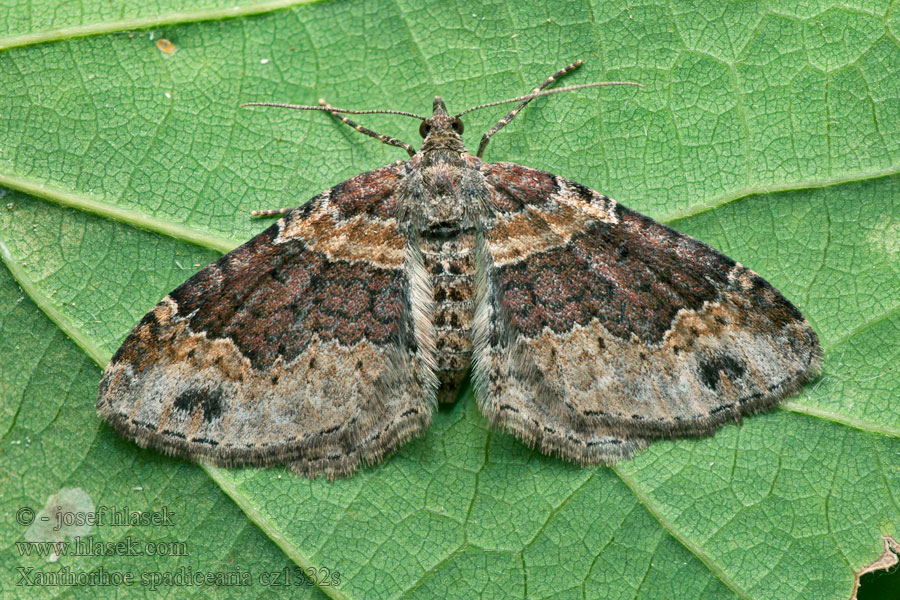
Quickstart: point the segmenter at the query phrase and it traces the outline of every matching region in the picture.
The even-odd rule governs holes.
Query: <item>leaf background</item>
[[[169,597],[395,597],[849,598],[856,570],[880,557],[883,536],[899,537],[900,413],[896,365],[900,357],[900,9],[895,2],[542,2],[387,2],[257,3],[234,10],[226,3],[75,3],[54,8],[8,0],[0,12],[0,259],[0,504],[0,587],[5,597],[151,595],[148,587],[16,587],[17,565],[41,570],[171,572],[185,565],[198,572],[243,570],[254,576],[295,566],[335,569],[342,574],[341,586],[163,587]],[[120,440],[92,410],[101,367],[134,324],[160,297],[208,262],[266,226],[247,217],[248,210],[296,204],[348,177],[404,156],[318,114],[237,108],[241,102],[267,99],[427,112],[433,94],[443,95],[452,110],[525,92],[576,57],[586,62],[566,83],[628,78],[646,86],[585,91],[536,101],[491,142],[486,159],[518,161],[572,178],[713,245],[764,275],[802,309],[819,333],[827,353],[823,376],[776,411],[721,430],[714,438],[660,443],[616,468],[579,469],[528,450],[508,435],[488,432],[469,389],[452,409],[438,414],[431,430],[386,463],[336,483],[302,481],[279,470],[218,470],[174,460]],[[50,495],[69,486],[86,489],[96,504],[175,512],[172,528],[94,528],[98,540],[186,541],[189,557],[61,557],[56,563],[16,553],[25,531],[12,517],[19,506],[43,507]],[[406,119],[372,115],[364,124],[414,142],[417,124]],[[500,108],[469,114],[466,138],[471,147],[503,112]],[[162,36],[178,48],[169,56],[153,45]]]

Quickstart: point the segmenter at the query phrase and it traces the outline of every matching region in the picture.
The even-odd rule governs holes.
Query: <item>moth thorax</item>
[[[423,221],[423,228],[425,232],[433,231],[458,230],[466,227],[465,219],[466,215],[465,203],[460,193],[461,187],[460,170],[444,164],[439,164],[428,168],[423,175],[424,191],[424,197],[421,206]]]
[[[423,216],[423,233],[430,234],[436,234],[456,232],[467,228],[468,224],[465,219],[465,211],[461,201],[451,196],[437,197],[422,206]]]

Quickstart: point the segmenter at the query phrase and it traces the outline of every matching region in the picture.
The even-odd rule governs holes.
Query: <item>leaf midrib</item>
[[[8,49],[105,34],[158,27],[193,23],[214,20],[221,20],[256,15],[300,5],[316,3],[322,0],[271,0],[263,2],[251,3],[240,6],[234,6],[207,8],[185,11],[174,11],[161,15],[90,23],[9,36],[0,38],[0,51]]]

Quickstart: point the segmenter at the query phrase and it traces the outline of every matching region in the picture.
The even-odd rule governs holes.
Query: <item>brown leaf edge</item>
[[[856,573],[853,590],[850,600],[857,600],[857,595],[860,583],[860,578],[869,573],[881,570],[886,570],[899,563],[898,554],[900,554],[900,544],[896,540],[889,536],[883,536],[884,548],[883,554],[873,562],[865,566]]]

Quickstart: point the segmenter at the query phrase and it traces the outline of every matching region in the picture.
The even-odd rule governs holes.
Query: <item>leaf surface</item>
[[[1,524],[3,594],[14,594],[18,568],[174,572],[184,565],[201,572],[248,570],[252,586],[168,586],[171,597],[308,595],[350,598],[448,597],[575,598],[850,598],[854,572],[882,555],[882,536],[900,537],[900,376],[900,9],[883,2],[686,3],[542,2],[535,3],[383,2],[306,4],[218,21],[221,4],[196,2],[179,18],[161,2],[155,11],[126,7],[114,16],[86,1],[81,12],[23,19],[23,3],[0,17],[0,157],[0,455],[3,513],[29,505],[37,511],[62,488],[86,489],[94,504],[176,512],[173,528],[98,527],[91,533],[104,540],[184,541],[191,556],[61,556],[57,562],[18,555],[26,530],[11,517]],[[574,179],[720,249],[766,277],[808,316],[827,350],[823,375],[776,411],[721,429],[714,438],[659,443],[617,468],[578,468],[531,451],[506,434],[488,432],[469,388],[452,409],[437,414],[431,430],[385,463],[335,483],[302,480],[277,469],[220,470],[169,459],[120,439],[96,418],[93,407],[101,367],[141,316],[187,276],[266,226],[246,217],[249,210],[298,205],[324,188],[404,156],[320,114],[237,108],[242,102],[269,100],[427,112],[436,94],[453,110],[524,93],[576,57],[586,61],[565,83],[618,79],[638,80],[647,89],[607,88],[539,99],[491,141],[485,158],[520,162]],[[339,571],[340,585],[261,585],[258,575],[295,567]],[[416,121],[374,114],[361,123],[416,144]],[[467,114],[466,139],[471,148],[505,111],[500,107]],[[114,586],[34,587],[44,595],[116,595]],[[103,33],[139,17],[152,31]],[[160,36],[176,45],[172,55],[155,47]],[[150,586],[135,584],[130,593],[150,595]]]

